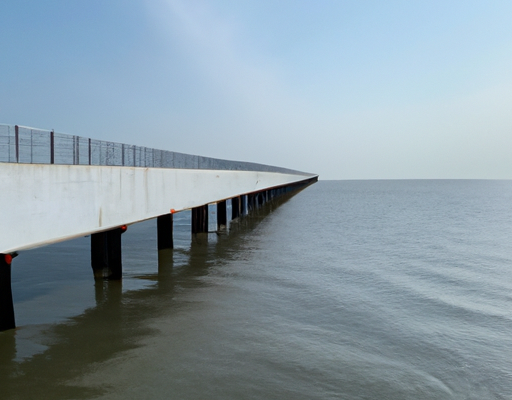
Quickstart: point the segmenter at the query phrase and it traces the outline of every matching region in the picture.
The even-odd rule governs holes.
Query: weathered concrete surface
[[[29,164],[0,163],[0,172],[2,186],[0,190],[0,253],[6,253],[35,247],[111,229],[121,225],[133,223],[170,213],[171,209],[179,211],[253,192],[313,179],[316,175],[306,174],[302,175],[270,172],[126,167],[104,166]]]

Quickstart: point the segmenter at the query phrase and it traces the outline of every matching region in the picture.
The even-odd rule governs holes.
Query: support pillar
[[[227,207],[225,199],[224,201],[217,202],[217,230],[220,230],[221,226],[227,226]]]
[[[257,206],[260,207],[264,205],[265,203],[265,195],[264,197],[265,191],[262,192],[259,192],[257,195]]]
[[[246,215],[247,213],[247,195],[243,195],[241,196],[240,197],[240,210],[242,216]]]
[[[248,197],[247,203],[248,209],[249,212],[254,209],[256,208],[255,205],[255,194],[253,193],[251,193],[247,195]]]
[[[208,204],[203,206],[197,207],[192,209],[192,234],[201,233],[208,233]]]
[[[0,331],[3,331],[15,328],[15,320],[11,284],[11,266],[12,256],[8,254],[0,254]]]
[[[240,197],[235,197],[231,199],[232,203],[232,217],[231,219],[233,220],[239,217],[240,213]]]
[[[171,249],[173,248],[173,214],[168,214],[157,217],[157,242],[158,250]]]
[[[121,240],[121,235],[127,228],[123,227],[104,232],[95,233],[91,235],[91,264],[95,279],[100,279],[119,280],[122,276]]]

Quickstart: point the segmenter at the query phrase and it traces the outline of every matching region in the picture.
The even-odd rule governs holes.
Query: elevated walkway
[[[158,218],[158,249],[172,248],[172,214],[192,208],[192,233],[207,232],[207,204],[217,203],[218,226],[226,223],[226,200],[231,199],[234,218],[249,212],[271,198],[310,184],[318,179],[317,175],[261,164],[224,160],[96,140],[19,126],[0,125],[0,173],[2,184],[0,197],[0,330],[11,329],[15,326],[10,283],[11,258],[19,251],[91,234],[91,265],[96,279],[120,279],[122,275],[121,262],[121,235],[127,225],[153,218]]]

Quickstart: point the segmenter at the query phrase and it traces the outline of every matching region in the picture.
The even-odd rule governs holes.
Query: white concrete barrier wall
[[[0,253],[7,253],[53,243],[153,218],[169,213],[171,209],[179,211],[257,191],[307,180],[315,176],[308,174],[301,175],[269,172],[213,170],[123,167],[101,166],[0,163],[1,188],[0,193]]]

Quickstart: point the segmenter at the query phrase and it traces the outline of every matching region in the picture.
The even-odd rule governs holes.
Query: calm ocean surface
[[[89,237],[20,253],[13,263],[13,289],[18,330],[0,333],[0,399],[449,399],[512,399],[512,181],[412,181],[321,181],[279,204],[273,203],[253,215],[232,222],[227,233],[206,235],[191,239],[188,213],[175,214],[175,250],[156,253],[156,221],[132,225],[123,237],[123,282],[94,282],[90,266]]]

